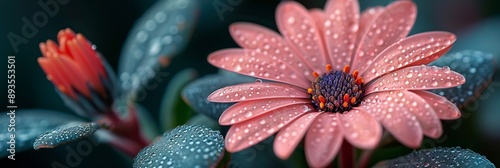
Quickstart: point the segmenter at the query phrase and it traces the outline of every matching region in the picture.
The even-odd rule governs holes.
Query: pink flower
[[[314,9],[309,11],[296,2],[285,2],[279,5],[276,12],[277,25],[282,36],[266,28],[250,23],[236,23],[230,26],[231,37],[243,48],[233,49],[225,49],[212,53],[207,60],[219,68],[254,77],[269,80],[274,82],[257,82],[230,86],[215,91],[207,98],[213,102],[239,102],[225,110],[218,121],[222,125],[232,125],[226,136],[225,145],[228,152],[236,152],[249,147],[277,133],[274,143],[274,151],[280,159],[287,159],[305,135],[305,157],[311,167],[323,167],[329,164],[337,154],[344,140],[358,148],[365,149],[374,149],[379,143],[382,133],[382,126],[400,142],[410,148],[418,148],[424,135],[436,139],[442,135],[442,127],[439,119],[455,119],[461,116],[456,106],[443,97],[424,90],[454,87],[465,83],[464,77],[446,67],[432,67],[423,65],[434,61],[448,51],[455,39],[453,34],[446,32],[426,32],[407,37],[416,17],[416,7],[412,1],[397,1],[385,7],[373,7],[360,14],[357,0],[332,0],[327,2],[324,11]]]

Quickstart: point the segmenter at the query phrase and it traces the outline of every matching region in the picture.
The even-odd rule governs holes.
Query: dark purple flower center
[[[355,70],[352,74],[348,74],[349,70],[349,66],[344,67],[343,71],[339,70],[331,70],[331,65],[326,65],[327,72],[320,76],[316,72],[312,74],[315,76],[315,81],[311,83],[311,88],[308,89],[308,93],[311,94],[312,103],[316,106],[318,110],[322,111],[331,112],[344,112],[348,111],[359,104],[363,93],[362,87],[363,83],[363,79],[358,76],[358,71]]]

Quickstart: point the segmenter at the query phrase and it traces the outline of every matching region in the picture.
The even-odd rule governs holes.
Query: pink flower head
[[[382,133],[382,126],[404,145],[413,148],[419,148],[424,135],[436,139],[442,135],[441,119],[455,119],[461,116],[458,108],[445,98],[424,90],[454,87],[465,83],[464,77],[446,67],[432,67],[424,65],[435,60],[448,51],[455,40],[455,36],[447,32],[426,32],[407,37],[416,17],[416,5],[410,1],[396,1],[385,7],[370,8],[360,14],[357,0],[329,0],[325,6],[325,10],[308,10],[296,2],[285,2],[279,5],[276,12],[277,25],[282,36],[269,29],[250,23],[236,23],[230,26],[231,37],[243,48],[218,50],[209,56],[208,61],[219,68],[254,77],[269,80],[274,82],[258,82],[230,86],[214,91],[207,99],[213,102],[238,102],[223,112],[219,120],[220,125],[232,125],[226,136],[225,145],[228,152],[236,152],[249,147],[277,133],[274,143],[274,151],[280,159],[287,159],[305,135],[305,157],[311,167],[323,167],[329,164],[337,154],[344,140],[356,147],[363,149],[374,149],[379,143]]]

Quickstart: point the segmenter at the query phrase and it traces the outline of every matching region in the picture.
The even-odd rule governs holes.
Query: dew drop
[[[308,112],[310,110],[308,106],[306,105],[302,105],[301,107],[300,105],[300,110],[304,112]]]
[[[257,79],[256,78],[255,83],[262,83],[262,80],[261,79]]]

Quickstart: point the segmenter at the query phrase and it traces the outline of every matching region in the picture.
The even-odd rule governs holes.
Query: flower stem
[[[354,154],[354,150],[353,146],[349,143],[345,141],[344,141],[341,148],[340,152],[339,165],[340,168],[350,168],[354,167],[354,158],[355,160]]]
[[[117,140],[121,142],[112,142],[111,144],[128,154],[134,156],[143,148],[150,144],[149,140],[145,138],[141,132],[140,126],[139,124],[136,110],[134,106],[129,106],[128,110],[129,114],[127,118],[123,119],[116,111],[112,110],[106,113],[106,118],[110,120],[110,126],[109,130],[115,135],[121,137]],[[130,148],[126,149],[126,144],[129,144]]]
[[[368,167],[368,165],[370,161],[372,155],[374,151],[375,150],[363,150],[363,151],[358,162],[357,167],[358,168],[364,168]]]

